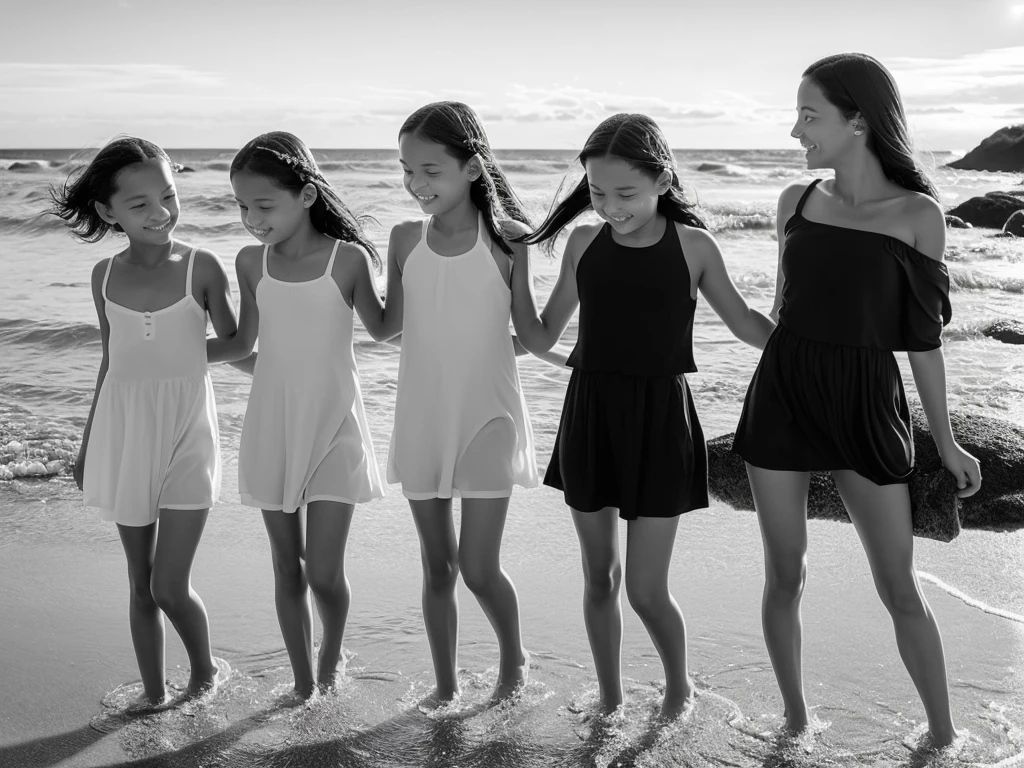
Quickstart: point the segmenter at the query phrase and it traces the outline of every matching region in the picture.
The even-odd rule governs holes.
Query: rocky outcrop
[[[983,335],[1008,344],[1024,344],[1024,322],[1009,320],[1000,320],[993,323],[982,330]]]
[[[1002,128],[983,140],[979,146],[967,153],[964,157],[952,162],[947,165],[954,169],[1010,172],[1024,170],[1024,124]]]
[[[1024,210],[1018,210],[1009,217],[1004,225],[1002,230],[1002,234],[1007,235],[1011,235],[1017,237],[1024,237]]]
[[[917,469],[909,484],[913,510],[914,535],[946,541],[956,538],[962,527],[998,530],[1013,530],[1024,528],[1024,427],[998,418],[951,413],[953,432],[960,445],[980,461],[983,481],[979,491],[967,499],[958,499],[953,477],[942,465],[927,425],[927,420],[921,407],[914,403],[912,410],[916,464]],[[743,459],[731,451],[733,435],[728,434],[709,441],[709,487],[712,495],[738,509],[753,510],[753,503]],[[808,509],[809,518],[850,521],[829,473],[812,473]]]
[[[1019,192],[1008,192],[994,191],[981,196],[972,198],[947,211],[947,216],[955,216],[974,226],[1001,230],[1006,222],[1016,211],[1024,210],[1024,199]]]
[[[946,227],[955,229],[972,228],[972,225],[957,216],[951,215],[946,215],[945,217]]]

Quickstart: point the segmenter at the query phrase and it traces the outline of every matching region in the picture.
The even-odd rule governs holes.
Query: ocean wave
[[[981,273],[968,269],[956,269],[949,272],[951,291],[981,291],[985,290],[998,291],[1013,294],[1024,294],[1024,278],[992,275]]]
[[[64,222],[58,217],[37,213],[27,217],[23,217],[0,215],[0,233],[35,234],[41,234],[49,232],[55,232],[63,230],[65,226]]]
[[[0,319],[0,345],[15,344],[31,345],[52,350],[60,350],[100,343],[100,334],[98,328],[90,324],[50,322],[21,319]]]
[[[751,175],[751,170],[745,167],[729,163],[709,162],[702,162],[695,169],[697,172],[708,173],[718,176],[735,177],[745,177]]]

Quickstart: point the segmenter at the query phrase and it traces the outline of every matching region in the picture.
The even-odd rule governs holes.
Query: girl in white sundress
[[[437,687],[424,703],[429,707],[450,701],[461,693],[456,673],[458,610],[455,589],[459,571],[496,631],[500,649],[498,679],[491,701],[506,699],[527,681],[528,656],[522,644],[517,593],[499,561],[501,539],[513,484],[528,488],[539,484],[532,433],[515,360],[516,353],[509,327],[511,255],[516,247],[507,240],[527,231],[525,214],[494,157],[474,110],[459,102],[440,102],[420,108],[406,120],[398,135],[405,186],[429,218],[399,224],[392,229],[388,254],[386,334],[403,331],[394,426],[387,468],[388,482],[399,482],[410,504],[421,542],[424,616]],[[452,497],[461,495],[461,535],[457,543],[452,513]]]
[[[239,331],[229,342],[210,340],[210,361],[238,359],[250,355],[258,335],[260,347],[241,437],[238,471],[242,504],[261,508],[272,548],[277,614],[296,683],[292,701],[305,700],[319,687],[328,690],[335,682],[350,598],[344,567],[344,553],[354,505],[380,497],[384,492],[364,411],[352,343],[354,310],[370,334],[378,339],[384,311],[370,268],[380,260],[354,216],[323,176],[307,146],[291,133],[271,132],[254,138],[238,152],[229,170],[243,225],[263,245],[243,247],[235,261],[241,300]],[[315,678],[310,589],[315,599],[324,628]]]
[[[190,660],[191,677],[181,700],[215,691],[219,672],[211,653],[209,625],[204,604],[191,586],[191,567],[210,508],[217,500],[220,487],[220,463],[216,407],[206,359],[207,315],[219,337],[235,333],[236,323],[227,277],[217,256],[172,239],[180,212],[170,161],[164,150],[140,138],[124,137],[106,144],[87,167],[53,192],[53,212],[83,241],[96,242],[112,230],[127,236],[128,248],[95,264],[91,281],[101,334],[103,358],[74,473],[88,506],[99,510],[102,519],[115,522],[127,557],[130,587],[130,626],[144,692],[129,708],[140,712],[169,704],[164,667],[164,612],[177,630]]]

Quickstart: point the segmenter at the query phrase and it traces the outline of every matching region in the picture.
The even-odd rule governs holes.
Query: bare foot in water
[[[220,686],[230,678],[232,669],[225,660],[215,658],[211,671],[203,674],[197,674],[194,670],[188,685],[184,692],[176,699],[176,703],[180,703],[201,698],[208,698],[216,695]]]
[[[787,709],[784,713],[784,719],[783,732],[789,736],[797,736],[806,731],[810,724],[810,720],[805,709],[796,716],[791,715]]]
[[[417,709],[424,713],[429,713],[445,707],[449,706],[461,696],[461,689],[456,689],[453,691],[442,691],[436,689],[426,696],[417,703]]]
[[[175,700],[169,693],[165,691],[161,698],[151,698],[147,694],[143,693],[129,703],[124,710],[124,714],[128,716],[142,716],[156,713],[167,710],[171,707]]]
[[[487,704],[493,706],[513,698],[524,689],[528,681],[529,674],[530,654],[524,650],[519,664],[506,674],[501,674]]]
[[[661,706],[659,719],[663,721],[671,721],[681,717],[686,717],[693,709],[695,702],[695,691],[691,680],[687,680],[685,688],[677,694],[667,692]]]

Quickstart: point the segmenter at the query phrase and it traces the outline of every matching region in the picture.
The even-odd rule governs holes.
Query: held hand
[[[80,451],[77,457],[73,471],[73,478],[79,490],[83,490],[85,457],[84,452]]]
[[[946,469],[952,473],[956,481],[958,489],[957,495],[961,498],[966,498],[974,494],[980,489],[981,481],[981,472],[978,460],[954,442],[952,446],[941,458]]]

